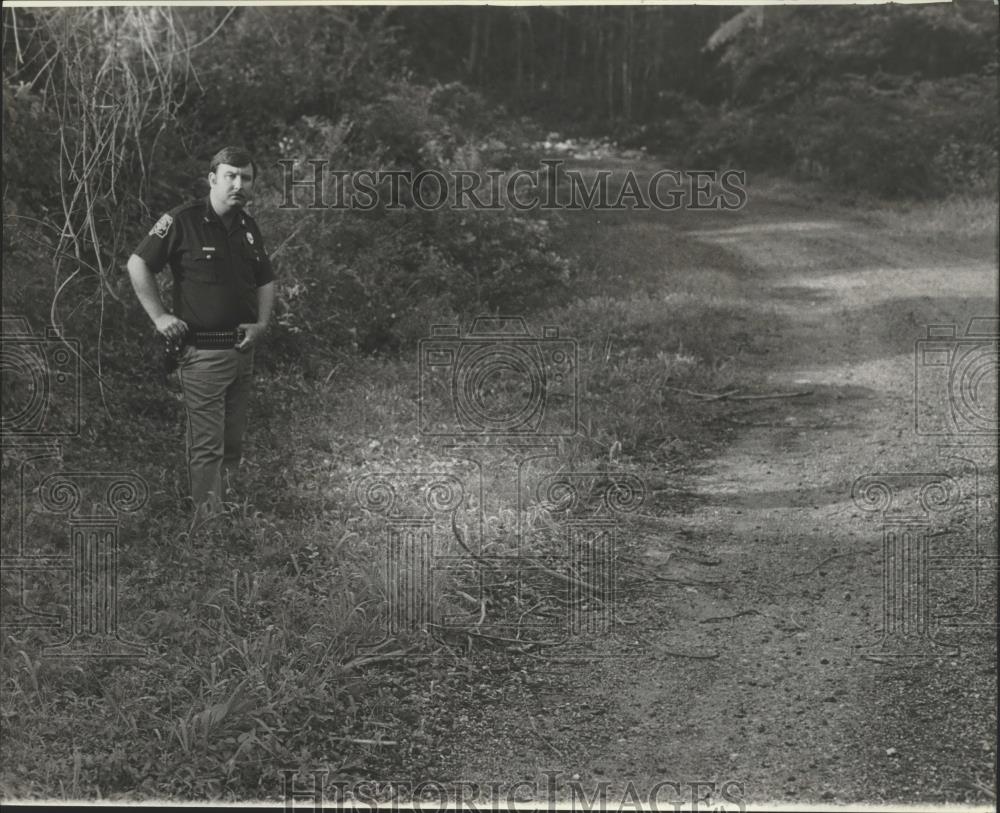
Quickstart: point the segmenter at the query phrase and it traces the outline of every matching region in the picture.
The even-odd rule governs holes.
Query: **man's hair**
[[[248,151],[242,148],[231,146],[226,146],[217,152],[211,160],[210,172],[215,173],[220,164],[227,164],[236,167],[251,165],[255,179],[257,174],[257,169],[256,165]]]

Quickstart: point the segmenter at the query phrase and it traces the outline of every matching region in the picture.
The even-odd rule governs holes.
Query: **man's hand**
[[[144,259],[133,253],[127,264],[128,270],[133,287],[141,304],[158,331],[166,340],[175,343],[180,341],[188,331],[188,324],[166,311],[162,304],[157,286],[153,274]]]
[[[171,341],[177,342],[187,333],[188,327],[186,323],[170,313],[164,313],[154,320],[155,327],[162,336]]]
[[[258,322],[259,323],[243,323],[237,327],[245,332],[243,340],[234,347],[239,351],[246,351],[253,347],[266,331],[266,324]]]

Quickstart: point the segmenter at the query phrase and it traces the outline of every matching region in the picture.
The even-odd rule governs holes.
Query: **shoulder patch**
[[[173,221],[173,217],[169,214],[164,214],[156,223],[149,232],[149,234],[162,238],[166,236]]]

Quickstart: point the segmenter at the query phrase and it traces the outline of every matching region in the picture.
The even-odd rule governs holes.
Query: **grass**
[[[751,194],[765,195],[772,201],[798,205],[804,200],[814,203],[834,204],[872,221],[891,236],[930,245],[939,244],[947,245],[951,250],[963,246],[972,255],[988,255],[995,252],[1000,203],[995,192],[983,191],[955,194],[940,199],[887,201],[868,195],[843,191],[831,194],[816,182],[799,182],[776,176],[761,175],[750,179]]]
[[[129,358],[112,362],[106,372],[117,416],[89,413],[82,439],[66,447],[66,466],[138,471],[150,485],[150,504],[121,528],[119,610],[124,638],[149,644],[152,656],[138,661],[50,659],[39,655],[45,632],[21,628],[5,632],[0,663],[5,724],[3,793],[6,797],[236,799],[277,797],[283,770],[338,764],[346,774],[378,776],[404,759],[418,765],[419,711],[409,698],[463,677],[453,664],[477,657],[497,641],[474,631],[491,630],[495,639],[558,610],[568,584],[548,574],[527,587],[506,573],[485,575],[489,614],[460,574],[438,578],[436,613],[468,618],[469,633],[445,637],[452,666],[419,669],[391,653],[443,651],[442,644],[419,632],[399,634],[368,655],[358,642],[377,643],[384,628],[388,582],[383,518],[361,512],[352,485],[367,474],[388,471],[458,471],[468,493],[475,489],[470,473],[418,437],[414,354],[407,358],[359,358],[307,381],[295,368],[260,377],[245,466],[225,520],[191,532],[182,505],[181,407],[156,381],[128,380]],[[580,432],[561,443],[553,470],[654,470],[666,461],[659,450],[685,420],[682,403],[663,384],[709,390],[732,385],[737,366],[716,353],[724,338],[713,325],[731,324],[736,311],[678,291],[665,296],[627,289],[617,296],[595,293],[531,318],[532,327],[555,322],[580,345]],[[544,565],[560,540],[553,515],[537,505],[530,516],[528,549]],[[477,542],[482,553],[510,553],[510,529]],[[66,604],[57,579],[42,579],[35,600]],[[493,506],[514,504],[513,486],[494,483]],[[460,554],[459,544],[446,535],[438,553]],[[59,522],[49,518],[45,537],[60,538]],[[38,538],[44,519],[32,516],[32,545]],[[15,473],[15,458],[7,458],[4,477]],[[389,749],[369,744],[382,739],[398,744]],[[4,509],[17,509],[6,487]]]
[[[396,358],[353,358],[307,379],[296,366],[260,373],[244,468],[225,519],[192,533],[183,511],[181,409],[158,382],[135,374],[145,362],[126,336],[109,339],[119,354],[106,367],[113,413],[91,410],[80,438],[67,445],[64,466],[99,471],[136,471],[150,484],[150,503],[140,515],[123,520],[120,555],[120,613],[124,637],[148,644],[152,656],[138,661],[43,659],[44,630],[4,629],[0,656],[3,726],[1,793],[8,798],[105,799],[279,799],[283,769],[331,768],[344,778],[380,777],[396,771],[418,776],[449,727],[447,697],[458,697],[483,676],[474,665],[497,647],[504,669],[513,661],[501,636],[562,611],[568,583],[542,569],[533,583],[490,571],[478,596],[460,573],[436,577],[436,611],[468,620],[439,640],[421,631],[402,632],[371,649],[383,633],[388,592],[384,519],[361,510],[353,487],[364,476],[384,472],[452,473],[473,494],[471,471],[419,436],[415,347]],[[596,511],[599,472],[631,472],[655,489],[725,440],[724,407],[693,409],[681,390],[709,393],[755,386],[745,358],[756,351],[753,322],[743,297],[754,278],[733,256],[667,230],[656,220],[633,218],[597,230],[583,213],[561,225],[562,247],[580,270],[575,297],[528,318],[533,329],[553,323],[578,344],[580,419],[575,436],[561,440],[546,470],[597,473],[582,486],[584,513]],[[551,563],[559,548],[558,515],[551,505],[532,505],[524,550],[540,564]],[[478,553],[510,553],[514,541],[502,509],[516,500],[509,481],[490,490],[493,533],[478,541]],[[4,539],[13,532],[15,458],[4,455]],[[31,544],[60,544],[61,523],[31,514]],[[41,298],[17,292],[16,280],[32,267],[7,264],[10,305],[30,312]],[[58,579],[39,580],[36,602],[66,605]],[[460,545],[445,527],[437,553],[461,555]],[[401,493],[400,511],[422,510],[417,492]],[[135,311],[114,313],[115,320],[138,322]],[[458,513],[459,527],[476,515],[467,506]],[[499,461],[485,457],[488,475]],[[98,403],[90,382],[87,402]]]
[[[956,195],[940,200],[879,206],[874,216],[894,234],[911,237],[927,235],[960,239],[990,237],[995,241],[998,219],[998,203],[995,196]]]

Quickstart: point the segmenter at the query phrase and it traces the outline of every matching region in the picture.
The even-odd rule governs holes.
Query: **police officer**
[[[244,207],[251,199],[256,167],[250,155],[242,149],[227,146],[213,157],[208,176],[209,196],[180,206],[161,217],[137,247],[127,266],[136,295],[162,337],[183,345],[178,370],[187,416],[187,460],[196,518],[210,516],[222,510],[223,481],[240,462],[253,372],[253,348],[266,331],[274,300],[274,276],[259,229]],[[173,314],[164,308],[153,275],[169,265],[173,278]]]

